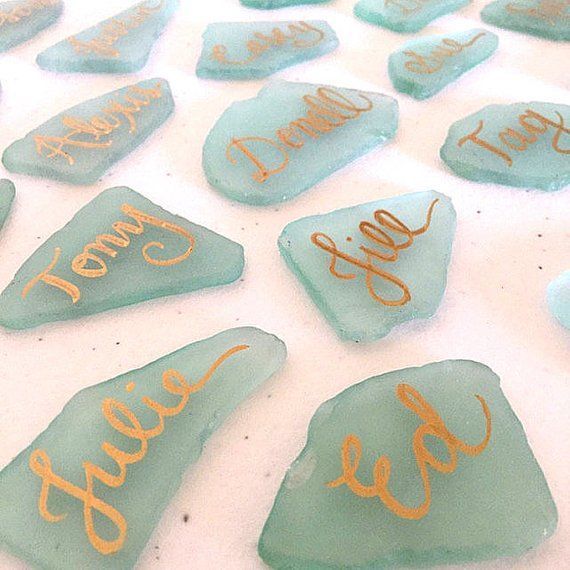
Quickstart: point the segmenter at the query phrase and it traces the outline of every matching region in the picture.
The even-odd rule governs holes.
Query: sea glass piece
[[[570,0],[497,0],[484,7],[481,13],[482,20],[498,27],[516,31],[535,36],[558,41],[570,41]]]
[[[387,373],[356,384],[320,406],[310,423],[306,446],[287,472],[259,542],[259,554],[273,569],[319,569],[329,568],[372,569],[469,563],[506,556],[517,556],[541,543],[556,530],[557,510],[542,472],[528,444],[522,425],[502,392],[499,378],[486,366],[473,361],[451,360]]]
[[[227,80],[242,80],[262,78],[291,65],[319,57],[334,50],[338,45],[338,38],[330,26],[324,21],[279,21],[277,22],[254,22],[216,23],[208,25],[203,35],[203,48],[196,70],[197,77]]]
[[[117,187],[106,190],[80,210],[67,225],[50,237],[22,266],[0,297],[0,324],[11,329],[25,329],[49,322],[72,319],[155,298],[188,292],[233,282],[241,275],[244,265],[243,247],[207,229],[168,212],[129,188]]]
[[[93,184],[113,165],[145,141],[173,112],[174,103],[167,80],[156,78],[125,87],[72,107],[51,119],[8,147],[3,154],[2,163],[10,171],[48,178],[79,185]]]
[[[317,306],[343,340],[369,341],[384,337],[397,325],[413,319],[430,317],[435,313],[444,293],[456,222],[456,215],[450,199],[445,195],[430,191],[385,199],[298,220],[287,225],[278,240],[279,249],[287,264],[303,285]]]
[[[15,195],[15,186],[11,181],[3,178],[0,182],[0,230],[1,230],[9,214]]]
[[[41,68],[53,71],[64,72],[107,73],[129,73],[142,69],[146,64],[153,46],[178,7],[178,0],[145,0],[116,15],[52,46],[38,55],[37,62]]]
[[[407,42],[397,51],[390,55],[388,68],[390,78],[395,88],[399,91],[408,94],[417,99],[425,99],[431,97],[469,70],[491,56],[495,51],[498,45],[498,37],[494,34],[482,29],[473,29],[462,32],[427,36]]]
[[[401,33],[409,33],[419,31],[436,18],[456,11],[469,4],[469,0],[359,0],[354,9],[354,13],[358,18],[379,26]]]
[[[547,297],[550,310],[557,320],[565,327],[570,329],[570,270],[563,273],[548,286]]]
[[[34,37],[41,31],[55,23],[62,14],[64,5],[62,0],[14,0],[0,3],[0,52],[6,51]]]
[[[72,569],[125,569],[133,567],[167,505],[176,491],[188,466],[196,463],[208,438],[244,399],[281,368],[286,356],[285,345],[276,337],[255,328],[240,328],[226,331],[215,336],[189,345],[141,368],[83,390],[74,396],[50,425],[0,473],[0,545],[36,567],[55,570]]]
[[[570,158],[568,151],[570,140],[570,106],[557,103],[537,102],[522,102],[508,105],[496,104],[487,106],[475,113],[454,123],[450,128],[445,143],[440,151],[441,158],[458,176],[481,182],[489,182],[521,187],[534,188],[546,191],[555,191],[563,188],[570,183]]]
[[[240,0],[240,3],[246,7],[258,9],[276,9],[291,6],[314,4],[319,4],[328,2],[331,0]]]
[[[394,137],[398,123],[398,105],[393,98],[380,94],[330,86],[280,81],[273,81],[264,87],[254,99],[236,102],[227,109],[211,130],[205,142],[203,153],[203,165],[206,176],[211,185],[233,200],[258,205],[266,205],[291,199],[374,147]]]

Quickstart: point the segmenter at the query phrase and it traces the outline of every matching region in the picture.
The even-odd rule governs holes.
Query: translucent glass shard
[[[554,317],[565,327],[570,329],[570,270],[562,274],[549,285],[547,295],[549,308]]]
[[[0,182],[0,230],[1,230],[10,212],[15,195],[15,186],[11,181],[3,178]]]
[[[331,0],[240,0],[241,4],[247,7],[259,9],[273,9],[284,8],[290,6],[313,4],[319,4],[328,2]]]

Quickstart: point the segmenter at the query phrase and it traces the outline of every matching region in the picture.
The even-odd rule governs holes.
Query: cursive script
[[[557,153],[566,155],[570,154],[570,148],[561,148],[560,139],[563,134],[570,135],[570,128],[565,127],[562,115],[558,111],[553,112],[558,117],[557,121],[552,120],[529,108],[518,117],[519,126],[523,128],[523,132],[514,128],[508,128],[499,132],[498,137],[503,146],[493,144],[479,136],[484,127],[484,121],[480,120],[477,127],[470,133],[459,140],[457,144],[460,148],[469,141],[500,158],[511,168],[513,160],[507,149],[518,152],[523,152],[539,140],[539,135],[544,135],[551,127],[553,131],[551,147]]]
[[[488,445],[491,436],[492,422],[489,408],[484,398],[478,395],[475,396],[480,403],[486,420],[486,433],[484,439],[478,445],[470,445],[464,442],[451,433],[438,413],[413,386],[403,383],[396,386],[396,394],[401,403],[419,417],[424,422],[415,431],[412,442],[414,456],[423,484],[425,501],[418,507],[409,507],[400,502],[388,489],[391,473],[391,460],[383,454],[375,463],[373,470],[373,485],[364,485],[359,480],[357,474],[362,454],[362,446],[359,437],[351,433],[344,439],[341,451],[342,475],[337,479],[326,484],[332,489],[345,484],[357,496],[368,498],[378,497],[390,511],[399,517],[414,520],[418,520],[426,516],[430,508],[432,500],[428,466],[443,474],[454,473],[458,464],[458,452],[473,457],[480,455]],[[427,437],[437,438],[445,445],[449,457],[449,461],[443,461],[434,456],[428,449],[425,441]]]
[[[246,41],[246,47],[249,55],[245,59],[237,60],[227,59],[227,46],[218,44],[213,47],[211,57],[215,60],[222,64],[233,65],[245,65],[255,60],[272,47],[279,47],[288,43],[294,47],[304,49],[314,46],[321,42],[325,35],[323,31],[303,21],[298,21],[300,22],[288,24],[286,32],[277,27],[273,28],[269,36],[260,32],[253,33],[253,39]]]
[[[108,233],[97,235],[94,241],[86,245],[81,253],[73,258],[71,268],[74,273],[85,278],[99,278],[107,274],[108,270],[107,264],[100,254],[115,258],[118,253],[115,248],[127,248],[131,243],[131,235],[140,235],[144,233],[146,224],[183,237],[188,243],[184,253],[168,259],[158,259],[149,254],[149,250],[153,248],[162,250],[166,247],[162,242],[154,241],[147,243],[141,250],[142,256],[147,263],[154,266],[165,267],[175,265],[187,259],[194,249],[195,239],[192,234],[180,226],[145,213],[127,204],[122,204],[121,211],[133,220],[135,224],[123,221],[118,221],[112,224],[113,234]],[[61,254],[61,248],[56,247],[52,261],[46,268],[27,283],[22,292],[22,298],[25,299],[31,290],[40,282],[58,289],[66,293],[71,299],[74,305],[81,299],[81,292],[78,286],[70,281],[54,274],[53,271],[57,265]]]
[[[63,149],[68,147],[94,149],[108,148],[112,146],[113,140],[108,137],[126,123],[129,127],[129,133],[134,134],[137,130],[136,116],[145,107],[149,106],[153,100],[162,98],[162,86],[159,82],[154,89],[147,89],[132,85],[124,96],[124,102],[112,100],[100,113],[87,120],[70,116],[62,117],[61,122],[68,131],[64,136],[55,136],[35,135],[34,140],[37,153],[48,158],[60,157],[66,159],[69,165],[75,165],[75,158]]]
[[[411,59],[405,62],[405,68],[413,73],[420,74],[431,74],[440,70],[444,65],[447,59],[452,57],[460,53],[465,49],[475,44],[478,40],[487,34],[484,32],[480,32],[473,37],[470,41],[464,44],[458,41],[447,38],[442,39],[439,45],[434,48],[428,56],[421,55],[414,51],[410,50],[402,52]]]
[[[510,3],[506,5],[506,11],[515,14],[521,14],[545,21],[551,26],[555,26],[558,22],[570,20],[570,0],[539,0],[533,5],[525,5],[521,3]]]
[[[23,19],[30,17],[34,12],[42,9],[60,4],[60,0],[29,0],[7,11],[0,10],[0,25],[19,23]]]
[[[160,0],[157,5],[152,6],[152,2],[148,2],[140,4],[133,8],[132,14],[122,19],[114,18],[101,24],[100,27],[99,35],[88,41],[80,40],[73,36],[68,39],[75,52],[82,55],[91,53],[106,57],[116,58],[120,56],[120,52],[115,45],[119,39],[129,34],[130,31],[139,27],[146,22],[151,15],[161,10],[163,5],[163,0]]]
[[[351,280],[357,277],[356,273],[343,273],[336,267],[340,259],[351,266],[363,270],[366,285],[369,295],[376,301],[386,306],[401,306],[411,301],[411,294],[407,285],[399,278],[383,269],[379,264],[398,261],[401,250],[409,248],[413,243],[415,238],[427,231],[431,223],[433,209],[440,199],[436,199],[429,205],[426,221],[422,227],[412,230],[396,216],[388,211],[382,209],[375,211],[373,215],[375,223],[364,221],[360,222],[359,229],[363,237],[368,239],[376,248],[361,244],[359,248],[364,254],[364,259],[358,258],[340,250],[334,240],[326,234],[321,232],[316,232],[311,235],[311,240],[314,245],[328,253],[331,257],[329,272],[338,279]],[[400,292],[400,296],[396,299],[388,299],[379,292],[374,279],[378,279],[383,283],[393,284]],[[388,230],[400,236],[404,236],[405,240],[399,243],[389,234]],[[352,237],[347,239],[352,242]]]
[[[428,3],[433,0],[384,0],[384,5],[388,8],[392,6],[396,7],[401,11],[403,15],[407,15],[415,13],[419,11]]]
[[[128,473],[128,466],[142,461],[147,454],[150,440],[162,434],[165,428],[165,418],[175,417],[185,410],[190,400],[190,396],[202,390],[223,362],[238,352],[249,349],[249,345],[236,345],[221,355],[210,367],[201,379],[194,383],[189,383],[180,372],[173,369],[166,370],[162,376],[162,386],[167,393],[179,397],[179,403],[174,406],[166,406],[145,396],[140,399],[145,407],[157,415],[157,424],[151,428],[144,428],[141,422],[132,410],[124,403],[113,398],[106,398],[102,403],[102,414],[107,423],[118,433],[138,443],[139,448],[135,451],[128,452],[105,440],[100,447],[106,455],[117,464],[118,474],[109,473],[99,466],[88,461],[82,463],[85,479],[84,487],[78,486],[55,473],[48,453],[42,449],[36,449],[30,454],[29,466],[33,473],[42,479],[42,484],[38,504],[39,513],[47,521],[54,523],[61,522],[68,514],[53,514],[48,505],[50,492],[53,487],[83,503],[84,528],[91,545],[103,555],[110,555],[122,549],[127,536],[128,524],[123,514],[117,509],[96,495],[95,484],[96,480],[108,487],[115,489],[122,487],[126,481]],[[95,525],[95,514],[108,520],[116,530],[116,538],[112,540],[101,537],[97,532]]]
[[[254,181],[262,183],[286,168],[290,160],[289,149],[300,149],[305,145],[304,135],[312,139],[318,139],[323,135],[345,125],[349,121],[355,120],[373,108],[373,103],[369,98],[358,92],[359,104],[348,97],[331,88],[321,87],[316,90],[316,95],[306,95],[301,98],[307,107],[306,115],[290,122],[288,126],[278,129],[275,133],[276,141],[266,137],[253,136],[237,138],[232,138],[226,150],[227,160],[233,165],[237,164],[237,159],[232,155],[236,151],[249,160],[257,169],[252,175]],[[255,152],[260,146],[270,150],[280,158],[274,164],[269,165]]]

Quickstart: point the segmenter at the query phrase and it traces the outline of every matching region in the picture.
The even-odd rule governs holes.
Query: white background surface
[[[177,106],[174,116],[151,138],[92,187],[77,187],[1,172],[17,184],[16,206],[0,238],[0,288],[4,287],[32,252],[104,188],[126,184],[168,209],[244,244],[248,263],[242,281],[227,287],[159,300],[92,317],[18,333],[0,332],[0,469],[33,440],[78,390],[145,364],[184,345],[230,327],[251,324],[277,334],[287,343],[290,355],[284,369],[248,400],[211,439],[200,461],[190,469],[140,559],[140,568],[263,569],[255,545],[286,469],[303,446],[308,422],[319,404],[355,382],[390,370],[450,358],[476,359],[492,367],[501,376],[503,389],[525,428],[532,447],[544,471],[559,510],[560,524],[554,537],[521,559],[482,564],[481,568],[563,569],[570,559],[570,463],[569,426],[570,334],[550,317],[544,300],[547,283],[570,266],[570,190],[552,194],[467,182],[448,172],[437,155],[450,124],[487,104],[531,100],[570,103],[570,46],[499,30],[500,48],[493,58],[427,102],[417,102],[394,91],[387,75],[387,55],[409,38],[356,20],[351,13],[354,0],[339,0],[327,5],[263,12],[242,8],[236,0],[181,1],[182,5],[157,45],[145,70],[129,76],[66,75],[43,72],[34,63],[38,51],[131,5],[131,0],[66,1],[66,11],[60,22],[23,46],[1,55],[0,150],[55,114],[79,102],[142,79],[161,75],[170,81]],[[201,146],[212,124],[232,101],[255,96],[263,81],[234,83],[198,80],[194,74],[205,24],[211,21],[328,19],[342,43],[335,53],[277,73],[280,78],[375,90],[396,96],[401,106],[401,126],[394,142],[361,158],[292,202],[263,209],[231,203],[208,186],[201,169]],[[275,241],[285,224],[300,217],[399,194],[433,188],[451,196],[459,216],[446,296],[436,316],[429,321],[407,323],[379,342],[363,345],[341,344],[279,257]],[[478,15],[485,2],[480,1],[425,28],[420,35],[482,26]],[[0,552],[0,568],[25,568],[18,560]]]

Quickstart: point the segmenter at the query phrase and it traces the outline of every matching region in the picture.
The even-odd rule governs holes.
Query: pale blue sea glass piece
[[[338,38],[330,26],[324,21],[316,21],[228,22],[209,24],[204,33],[202,53],[196,68],[197,77],[226,80],[245,80],[266,77],[279,70],[301,62],[316,58],[332,51],[338,46]]]
[[[495,51],[498,45],[498,37],[494,34],[482,29],[472,29],[467,31],[429,36],[425,36],[405,43],[399,50],[390,55],[388,67],[390,79],[397,90],[408,94],[417,99],[425,99],[431,97],[469,70],[491,56]]]
[[[547,294],[548,304],[551,312],[562,325],[568,329],[570,329],[570,270],[563,273],[548,286]]]
[[[419,31],[436,18],[456,11],[469,4],[469,0],[359,0],[354,9],[355,15],[359,18],[373,24],[401,33],[409,33]]]
[[[30,39],[46,28],[54,24],[62,14],[64,5],[63,0],[12,0],[0,3],[0,52],[6,51]]]
[[[207,440],[239,404],[282,367],[286,356],[285,345],[276,337],[255,328],[240,328],[223,332],[213,337],[191,344],[138,369],[85,389],[72,398],[50,425],[0,473],[0,545],[33,566],[51,570],[112,570],[132,568],[180,483],[187,468],[198,460]],[[18,429],[5,422],[4,429]]]
[[[456,222],[456,215],[450,199],[445,195],[430,191],[390,198],[335,211],[327,214],[307,217],[288,224],[278,239],[279,249],[287,264],[301,282],[315,303],[343,340],[370,341],[383,337],[399,324],[416,318],[427,319],[435,313],[441,301],[445,288]]]
[[[48,121],[8,147],[3,154],[2,162],[9,171],[53,179],[73,184],[84,185],[93,184],[113,165],[145,141],[173,112],[174,103],[168,82],[163,79],[155,78],[125,87],[72,107]]]
[[[22,266],[0,297],[0,324],[11,329],[29,328],[48,322],[72,319],[155,298],[188,292],[233,282],[241,275],[244,265],[243,246],[168,212],[129,188],[117,187],[104,191],[76,214],[70,222],[46,241]]]
[[[203,165],[206,176],[211,185],[233,200],[258,205],[266,205],[291,199],[376,146],[394,137],[398,123],[398,105],[393,98],[380,94],[330,86],[274,81],[264,87],[256,98],[237,102],[227,109],[209,133],[203,149]]]
[[[497,0],[484,7],[481,13],[482,20],[488,23],[499,27],[553,40],[564,41],[570,41],[570,2],[566,0]]]
[[[488,367],[473,361],[451,360],[405,369],[374,377],[352,386],[319,407],[310,423],[306,445],[285,476],[259,542],[259,554],[270,567],[283,570],[380,569],[471,563],[508,556],[519,556],[554,534],[557,524],[557,511],[543,473],[529,446],[522,426],[500,388],[500,380]]]
[[[145,66],[154,44],[178,7],[178,0],[145,0],[120,13],[56,44],[38,55],[37,62],[42,69],[61,72],[108,73],[128,73],[140,70]]]
[[[570,106],[556,103],[535,102],[490,105],[471,115],[454,123],[450,128],[444,145],[440,151],[441,158],[457,175],[471,180],[551,191],[559,190],[570,184]]]
[[[240,3],[246,7],[258,9],[275,9],[301,5],[328,3],[331,0],[240,0]]]
[[[1,230],[10,212],[15,195],[15,186],[11,181],[3,178],[0,182],[0,230]]]

